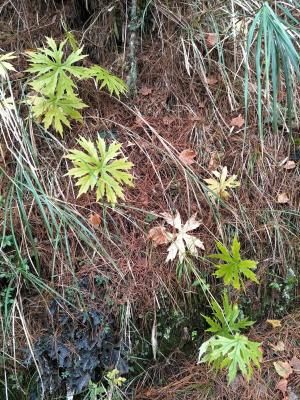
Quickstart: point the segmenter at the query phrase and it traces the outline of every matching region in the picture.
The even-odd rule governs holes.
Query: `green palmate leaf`
[[[260,343],[249,340],[246,336],[236,333],[235,335],[230,337],[218,336],[214,336],[202,344],[199,350],[199,354],[198,363],[207,362],[213,365],[214,368],[218,370],[225,368],[228,370],[228,382],[231,383],[236,376],[239,369],[243,375],[249,380],[251,378],[253,371],[253,365],[259,368],[262,357],[262,353],[260,349]]]
[[[232,285],[236,289],[240,289],[243,284],[242,276],[249,279],[255,283],[259,283],[255,273],[252,271],[256,269],[258,262],[251,260],[242,260],[240,254],[240,244],[235,235],[231,248],[231,253],[222,243],[218,242],[216,244],[220,252],[221,253],[212,254],[208,256],[213,259],[218,259],[225,262],[222,264],[214,264],[217,269],[214,275],[219,278],[223,278],[225,285]]]
[[[6,78],[7,76],[8,71],[15,71],[15,69],[11,63],[8,61],[15,59],[16,57],[13,52],[9,52],[11,53],[8,53],[0,55],[0,77],[2,78]]]
[[[64,53],[63,49],[66,41],[62,41],[58,46],[52,38],[47,38],[47,48],[40,48],[35,52],[31,51],[27,51],[26,54],[30,63],[30,67],[26,71],[36,75],[31,84],[34,90],[46,96],[53,96],[62,97],[65,93],[72,94],[75,86],[76,86],[72,79],[74,77],[79,79],[86,78],[87,68],[73,65],[86,57],[86,55],[82,55],[82,48],[72,52],[69,56],[64,59]]]
[[[74,93],[70,93],[67,97],[63,98],[58,98],[55,96],[48,97],[34,96],[29,96],[27,101],[31,105],[32,109],[33,115],[36,119],[41,119],[46,129],[47,129],[51,126],[63,137],[63,125],[70,127],[69,119],[73,119],[78,121],[82,121],[82,116],[78,110],[80,110],[87,107]]]
[[[100,90],[105,87],[107,88],[110,93],[110,94],[114,94],[118,97],[122,94],[123,94],[128,91],[128,88],[124,81],[118,77],[110,73],[110,72],[103,68],[97,65],[93,65],[89,70],[89,74],[95,78],[97,83],[99,84],[99,88]]]
[[[235,332],[238,332],[242,329],[244,329],[254,324],[254,321],[249,321],[248,318],[240,319],[240,311],[237,304],[231,304],[229,301],[228,294],[224,290],[223,299],[223,309],[214,299],[211,303],[211,307],[213,312],[212,318],[207,316],[203,316],[210,327],[206,330],[217,335],[226,336],[230,335]]]
[[[121,185],[124,184],[133,187],[133,178],[132,174],[126,171],[130,170],[134,165],[125,158],[117,158],[120,154],[121,144],[114,142],[106,148],[105,141],[99,136],[95,146],[93,142],[82,137],[78,141],[79,145],[86,151],[75,150],[77,149],[70,150],[66,158],[70,159],[75,166],[66,174],[78,179],[76,186],[80,187],[78,197],[89,190],[93,190],[96,186],[96,200],[98,201],[106,196],[108,203],[116,204],[118,198],[124,199],[124,193]]]

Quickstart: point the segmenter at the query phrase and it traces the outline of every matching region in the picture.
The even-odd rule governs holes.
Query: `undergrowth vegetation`
[[[245,399],[296,399],[300,360],[298,303],[300,188],[299,85],[299,32],[300,4],[295,0],[267,2],[257,0],[239,1],[149,1],[113,2],[68,0],[63,3],[35,1],[35,12],[30,1],[8,1],[0,7],[0,222],[1,399],[171,400],[182,399],[239,399],[242,392]],[[2,21],[9,21],[10,32],[1,27]]]

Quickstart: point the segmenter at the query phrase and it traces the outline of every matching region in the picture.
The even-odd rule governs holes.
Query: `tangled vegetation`
[[[0,241],[1,399],[165,400],[194,399],[239,399],[242,392],[245,399],[294,399],[299,398],[300,350],[298,299],[298,279],[300,256],[300,211],[299,62],[300,58],[299,35],[300,4],[295,0],[267,2],[258,0],[238,1],[153,1],[87,0],[48,1],[8,0],[0,8],[0,207],[1,237]]]

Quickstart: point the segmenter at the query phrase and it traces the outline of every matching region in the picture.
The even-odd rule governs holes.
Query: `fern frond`
[[[90,69],[90,73],[95,79],[99,87],[100,90],[105,87],[107,88],[110,94],[115,94],[118,98],[122,94],[126,93],[128,90],[128,88],[124,81],[120,78],[110,73],[110,72],[103,68],[98,65],[93,65]]]

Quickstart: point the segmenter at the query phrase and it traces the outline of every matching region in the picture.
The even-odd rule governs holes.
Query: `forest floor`
[[[246,133],[243,104],[243,71],[233,49],[235,44],[228,39],[223,50],[224,62],[233,68],[222,69],[219,54],[213,43],[207,52],[199,38],[185,35],[192,14],[188,4],[166,8],[169,2],[157,1],[148,11],[145,26],[138,31],[137,54],[137,95],[118,98],[97,90],[93,82],[78,82],[80,97],[89,107],[83,111],[83,121],[65,130],[63,138],[44,131],[39,124],[27,124],[39,164],[39,178],[45,191],[50,197],[72,208],[84,226],[88,227],[101,251],[91,254],[75,228],[67,231],[67,241],[61,246],[51,242],[41,213],[28,196],[25,209],[39,253],[38,276],[50,290],[37,289],[18,275],[11,314],[12,336],[3,333],[3,354],[0,358],[3,370],[3,400],[7,381],[12,381],[19,399],[31,398],[22,385],[34,367],[25,368],[23,350],[48,333],[50,325],[59,334],[62,325],[52,308],[57,292],[65,300],[79,304],[73,318],[79,319],[79,312],[95,310],[114,322],[114,343],[124,342],[126,349],[126,378],[129,383],[123,398],[142,400],[225,399],[300,399],[300,315],[298,309],[299,240],[300,192],[299,160],[284,123],[276,133],[266,123],[262,148],[258,130],[255,106],[249,107],[248,124]],[[256,323],[247,333],[250,338],[261,343],[263,361],[249,382],[240,375],[228,386],[225,372],[215,372],[207,364],[197,364],[198,350],[203,339],[208,337],[203,316],[208,314],[209,306],[199,287],[192,284],[194,272],[185,270],[180,278],[174,261],[166,263],[167,245],[154,246],[148,232],[163,223],[162,214],[179,211],[183,222],[196,213],[201,225],[194,233],[204,243],[206,255],[215,252],[215,240],[230,244],[233,234],[238,231],[242,251],[248,259],[258,260],[257,277],[261,285],[246,282],[245,291],[231,292],[231,300],[239,303],[243,313]],[[88,56],[83,65],[97,63],[125,79],[129,73],[128,50],[124,36],[127,26],[104,7],[97,15],[93,1],[84,18],[71,0],[59,2],[4,1],[0,8],[0,49],[6,52],[16,51],[15,71],[10,74],[12,89],[16,98],[21,96],[27,63],[23,51],[40,47],[49,36],[58,43],[65,39],[67,31],[71,31]],[[65,150],[76,147],[79,135],[94,140],[99,133],[103,139],[120,141],[129,160],[133,162],[134,188],[125,189],[126,201],[113,208],[97,202],[92,192],[77,198],[77,189],[65,175],[68,165],[64,157]],[[222,166],[227,166],[230,175],[236,174],[241,184],[227,201],[217,206],[211,203],[203,188],[204,180]],[[13,234],[3,221],[14,226],[14,234],[25,258],[31,257],[25,238],[27,234],[17,198],[13,198],[9,208],[1,205],[1,224],[6,236]],[[209,284],[211,293],[219,297],[223,286],[212,274],[213,266],[202,254],[195,262],[195,267]],[[1,150],[0,166],[8,177],[13,176],[16,167],[6,142],[0,138]],[[0,181],[0,195],[8,198],[9,177]],[[275,371],[279,362],[292,369],[290,373]],[[249,88],[253,102],[257,92],[252,81]],[[0,275],[0,290],[4,293],[6,282]],[[181,156],[185,150],[191,151],[188,161]],[[196,57],[197,51],[201,53],[206,66]],[[124,8],[121,2],[112,2],[116,8]],[[26,122],[26,112],[21,108],[22,117]],[[295,122],[295,136],[300,136]],[[154,346],[153,334],[158,342]]]

